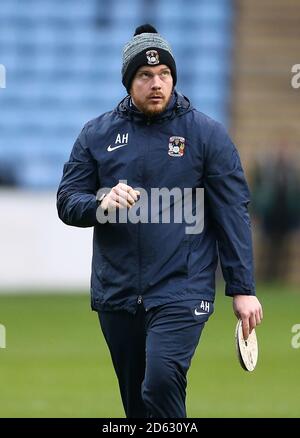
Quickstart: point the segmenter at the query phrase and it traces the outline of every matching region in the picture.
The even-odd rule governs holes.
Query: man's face
[[[170,69],[165,65],[159,65],[157,66],[142,66],[137,71],[132,82],[130,93],[134,103],[137,108],[148,116],[150,117],[158,114],[164,111],[168,104],[170,99],[173,87],[173,80]]]

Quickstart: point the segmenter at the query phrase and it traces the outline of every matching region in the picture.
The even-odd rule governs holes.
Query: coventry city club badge
[[[147,61],[149,65],[154,65],[159,64],[159,56],[157,51],[155,50],[150,50],[146,52]]]
[[[173,157],[180,157],[184,155],[185,145],[185,137],[173,136],[169,138],[169,147],[168,154]]]

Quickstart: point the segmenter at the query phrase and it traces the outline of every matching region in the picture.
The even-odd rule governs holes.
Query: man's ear
[[[128,94],[132,96],[132,92],[133,84],[132,86],[133,82],[133,81],[132,79],[130,86],[128,93]]]

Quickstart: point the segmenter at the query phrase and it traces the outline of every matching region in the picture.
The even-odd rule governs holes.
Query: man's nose
[[[159,76],[160,75],[153,75],[151,87],[153,89],[160,89],[161,87],[161,80]]]

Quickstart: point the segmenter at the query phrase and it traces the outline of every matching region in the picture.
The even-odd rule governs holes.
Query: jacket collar
[[[157,123],[161,123],[166,120],[170,120],[177,116],[184,114],[192,109],[190,102],[186,97],[174,90],[171,96],[170,101],[165,111],[161,113],[156,116],[150,118],[143,113],[137,109],[133,103],[130,95],[126,96],[118,105],[116,109],[117,112],[120,117],[128,119],[132,121],[147,124]]]

